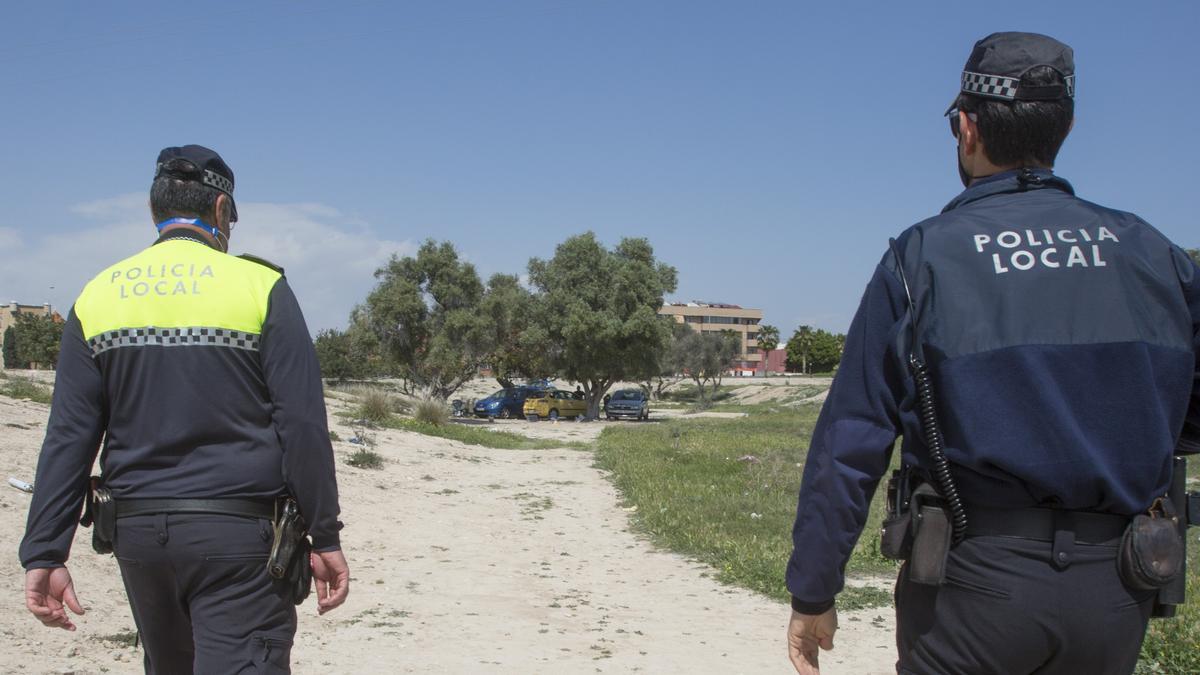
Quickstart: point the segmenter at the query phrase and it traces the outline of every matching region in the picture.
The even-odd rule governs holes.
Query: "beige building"
[[[698,331],[731,331],[739,334],[741,341],[741,355],[739,363],[735,363],[735,371],[754,371],[763,357],[759,352],[757,339],[763,314],[761,309],[751,309],[729,304],[699,302],[695,301],[686,303],[672,303],[664,305],[659,311],[659,315],[670,316],[678,323],[684,323]]]

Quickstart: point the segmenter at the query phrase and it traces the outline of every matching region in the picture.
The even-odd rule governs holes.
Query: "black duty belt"
[[[968,506],[966,510],[968,515],[967,535],[972,536],[1006,536],[1055,543],[1057,533],[1074,532],[1074,543],[1100,545],[1118,545],[1131,518],[1127,516],[1093,512],[1043,508],[999,509]]]
[[[151,498],[149,499],[128,499],[116,500],[116,517],[120,518],[148,514],[198,513],[228,515],[273,520],[275,516],[275,499],[249,499],[227,498],[198,499],[174,498]]]

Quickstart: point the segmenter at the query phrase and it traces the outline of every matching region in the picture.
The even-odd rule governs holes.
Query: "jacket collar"
[[[947,204],[941,212],[944,213],[981,199],[997,194],[1027,191],[1048,188],[1055,188],[1074,196],[1074,190],[1070,183],[1064,179],[1054,175],[1051,170],[1038,168],[1028,168],[1002,172],[976,181]]]
[[[195,242],[218,250],[202,238],[201,234],[182,228],[178,228],[169,230],[161,234],[158,239],[154,242],[155,245],[169,240],[182,240]]]

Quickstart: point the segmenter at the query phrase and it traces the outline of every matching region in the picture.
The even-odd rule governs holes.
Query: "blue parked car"
[[[530,392],[537,388],[526,386],[502,389],[487,397],[476,402],[472,412],[477,417],[498,418],[505,419],[522,417],[524,402]]]

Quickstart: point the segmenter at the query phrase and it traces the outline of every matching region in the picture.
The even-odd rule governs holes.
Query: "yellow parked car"
[[[543,390],[541,391],[531,391],[528,395],[523,406],[523,412],[527,419],[532,420],[543,418],[555,420],[561,417],[579,417],[585,415],[587,411],[587,400],[575,398],[572,393],[558,390]]]

